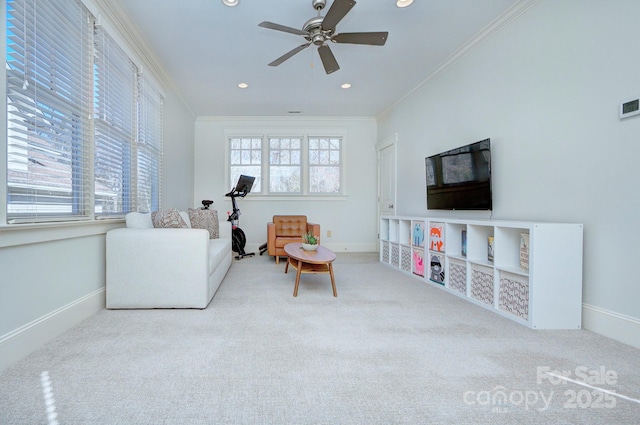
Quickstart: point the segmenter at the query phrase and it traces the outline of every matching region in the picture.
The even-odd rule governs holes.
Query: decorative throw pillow
[[[169,210],[157,211],[152,212],[151,216],[154,228],[187,228],[187,225],[180,215],[177,209],[167,209]]]
[[[197,209],[189,208],[189,219],[190,219],[192,228],[204,229],[208,230],[210,235],[210,239],[214,239],[219,238],[219,224],[218,219],[217,210],[213,210]]]
[[[126,215],[126,227],[129,228],[154,228],[150,212],[149,213],[131,212]]]

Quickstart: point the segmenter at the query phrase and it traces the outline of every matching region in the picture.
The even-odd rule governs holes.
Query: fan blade
[[[308,34],[307,33],[301,30],[294,28],[274,23],[268,21],[264,21],[257,25],[264,28],[271,29],[286,32],[298,35],[306,36]]]
[[[376,45],[381,46],[385,44],[388,36],[388,32],[361,32],[359,33],[344,33],[338,34],[332,37],[331,40],[337,43],[359,44],[370,45]]]
[[[269,66],[273,66],[274,67],[279,65],[290,58],[310,45],[310,43],[306,43],[306,44],[301,45],[292,50],[275,60],[268,64]]]
[[[323,30],[327,31],[330,30],[335,30],[336,25],[340,22],[349,11],[355,6],[356,2],[352,0],[334,0],[331,6],[323,20],[321,25]]]
[[[326,45],[321,45],[318,49],[319,54],[326,72],[328,74],[330,74],[340,69],[340,68],[330,48]]]

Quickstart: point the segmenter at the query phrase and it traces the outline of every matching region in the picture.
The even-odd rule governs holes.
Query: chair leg
[[[279,259],[280,259],[279,255],[275,255],[276,264],[279,264]]]

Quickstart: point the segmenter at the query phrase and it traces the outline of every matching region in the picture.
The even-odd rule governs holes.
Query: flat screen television
[[[427,209],[434,210],[492,210],[491,169],[491,159],[490,138],[481,141],[444,152],[425,158],[427,195]]]

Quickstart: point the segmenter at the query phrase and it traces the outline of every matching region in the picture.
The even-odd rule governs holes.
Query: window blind
[[[94,169],[95,190],[94,195],[95,216],[121,216],[132,209],[133,200],[132,189],[133,152],[136,134],[136,121],[137,67],[109,35],[101,27],[95,27],[94,97],[95,156]]]
[[[163,99],[157,88],[140,73],[138,80],[139,89],[138,102],[138,133],[135,169],[134,175],[136,179],[135,187],[137,191],[137,212],[148,212],[160,209],[161,195],[161,168],[163,132]]]
[[[8,0],[6,4],[7,12],[6,48],[7,86],[7,216],[10,221],[36,221],[86,218],[90,216],[91,185],[87,183],[92,171],[90,164],[93,153],[91,147],[92,129],[89,117],[92,99],[92,17],[81,4],[75,1],[43,0]]]

